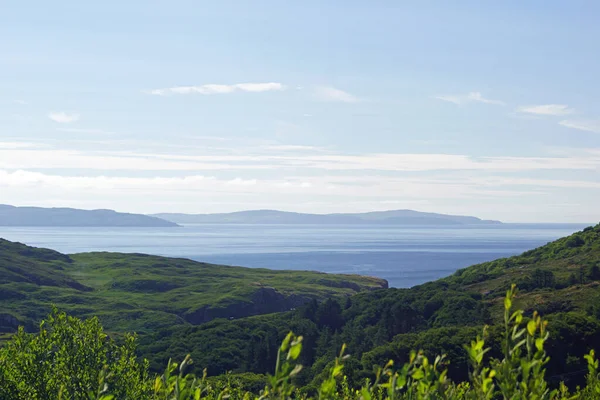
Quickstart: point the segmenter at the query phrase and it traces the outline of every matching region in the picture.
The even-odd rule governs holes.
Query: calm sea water
[[[477,263],[517,254],[582,229],[587,225],[579,224],[504,224],[495,226],[436,227],[349,226],[293,225],[190,225],[177,228],[42,228],[0,227],[0,237],[34,246],[54,249],[64,253],[95,251],[135,252],[186,258],[213,263],[277,269],[312,270],[333,273],[351,273],[375,276],[387,279],[392,287],[408,287],[452,274],[455,270]]]

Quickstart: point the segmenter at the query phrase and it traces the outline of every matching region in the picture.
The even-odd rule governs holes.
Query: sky
[[[170,212],[205,213],[266,209],[321,213],[403,209],[469,215],[512,222],[599,222],[600,216],[600,54],[598,50],[600,2],[593,0],[467,1],[242,0],[230,1],[8,1],[0,2],[0,203],[47,207],[106,208],[139,213]]]

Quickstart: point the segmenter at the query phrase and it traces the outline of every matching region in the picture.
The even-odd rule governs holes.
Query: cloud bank
[[[249,92],[256,93],[274,91],[280,91],[285,90],[285,86],[283,84],[274,82],[270,82],[266,83],[242,83],[226,85],[224,84],[207,84],[199,86],[181,86],[150,90],[145,93],[162,96],[171,95],[201,94],[203,95],[226,94],[237,92]]]

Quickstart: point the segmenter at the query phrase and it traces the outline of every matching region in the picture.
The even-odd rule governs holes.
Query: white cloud
[[[157,153],[138,151],[95,151],[71,150],[56,148],[34,148],[0,149],[0,168],[11,169],[65,169],[151,171],[229,171],[236,170],[243,171],[258,170],[280,172],[285,171],[295,171],[303,168],[314,172],[331,171],[354,173],[349,171],[394,171],[399,172],[468,170],[489,171],[575,170],[595,170],[600,168],[600,155],[590,152],[582,154],[548,157],[474,157],[462,154],[429,154],[375,153],[358,155],[338,154],[331,152],[316,152],[307,148],[287,145],[274,149],[267,149],[263,146],[248,149],[244,152],[233,152],[221,154],[202,155],[174,153]]]
[[[27,148],[38,147],[38,144],[26,142],[0,142],[0,150],[7,150],[22,149]]]
[[[505,105],[505,103],[501,101],[484,98],[480,92],[470,92],[465,95],[437,95],[433,96],[433,98],[444,101],[453,103],[459,105],[465,104],[471,102],[478,102],[487,104],[500,105]]]
[[[355,156],[345,155],[330,155],[298,157],[294,161],[289,161],[289,165],[295,165],[328,170],[412,171],[474,170],[487,171],[516,171],[539,170],[558,170],[597,169],[600,165],[600,159],[595,157],[496,157],[481,157],[475,158],[467,155],[451,154],[408,154],[378,153]]]
[[[525,113],[540,115],[561,116],[572,114],[576,111],[568,107],[568,105],[554,104],[548,104],[546,105],[538,105],[522,106],[517,109],[518,112]]]
[[[458,105],[462,104],[464,99],[459,96],[439,95],[435,95],[437,96],[432,96],[436,99],[453,103]]]
[[[251,186],[254,186],[259,182],[255,179],[248,179],[236,178],[225,182],[226,185]]]
[[[199,86],[182,86],[152,90],[145,92],[149,94],[165,96],[165,95],[182,94],[201,94],[205,95],[218,94],[226,94],[238,91],[249,92],[257,92],[278,91],[285,90],[285,86],[281,83],[270,82],[266,83],[242,83],[229,85],[217,84],[207,84]]]
[[[13,103],[21,105],[26,105],[27,103],[26,101],[19,99],[13,101],[15,102]]]
[[[321,100],[326,101],[330,101],[350,103],[355,103],[361,100],[359,98],[349,93],[331,86],[318,86],[314,88],[315,95]]]
[[[115,193],[129,193],[133,190],[142,193],[152,193],[160,188],[186,193],[198,191],[209,191],[229,193],[246,192],[251,189],[258,192],[275,193],[282,187],[293,189],[306,189],[311,187],[310,182],[290,182],[286,180],[271,179],[265,180],[237,178],[231,179],[220,179],[213,176],[200,175],[139,177],[94,175],[90,176],[67,176],[23,170],[9,171],[0,169],[0,187],[44,187],[73,190],[111,190]]]
[[[287,188],[310,188],[313,186],[310,182],[306,181],[289,181],[285,181],[277,184],[277,186]]]
[[[591,181],[575,180],[547,179],[517,178],[519,177],[487,177],[485,178],[473,179],[469,182],[483,186],[511,186],[515,185],[534,186],[560,188],[598,189],[600,189],[600,182]]]
[[[77,114],[68,114],[64,112],[51,112],[48,114],[48,118],[58,123],[71,123],[79,120],[79,115]]]
[[[325,150],[324,148],[315,146],[301,145],[268,145],[263,147],[265,150],[280,151],[287,152],[285,151],[296,152],[294,151],[303,152],[320,152]]]
[[[172,172],[152,173],[118,172],[118,176],[77,171],[75,176],[65,172],[44,172],[28,170],[8,170],[0,168],[0,192],[5,203],[50,206],[69,206],[81,208],[109,208],[132,212],[163,212],[173,210],[184,212],[225,212],[243,209],[274,208],[313,212],[346,212],[396,208],[412,208],[421,209],[423,204],[427,205],[425,211],[461,213],[496,219],[511,218],[515,220],[537,216],[538,222],[555,220],[557,212],[551,204],[568,203],[577,190],[579,209],[594,210],[600,184],[593,181],[519,178],[512,174],[505,176],[488,176],[458,171],[451,175],[446,172],[434,175],[360,173],[343,175],[331,173],[279,176],[255,176],[249,171],[223,177],[184,172],[181,176]],[[564,222],[597,220],[598,214],[592,211],[573,220],[576,210],[566,207],[557,214]],[[508,203],[512,212],[503,212]]]
[[[475,101],[487,104],[504,105],[505,103],[501,101],[497,100],[493,100],[484,98],[481,94],[480,92],[470,92],[467,97],[470,101]]]
[[[70,133],[94,134],[107,135],[112,135],[115,133],[113,132],[106,131],[99,129],[75,128],[57,128],[57,131],[65,132]]]
[[[589,132],[600,133],[600,121],[586,120],[576,121],[578,120],[564,120],[559,122],[560,125],[570,128]]]
[[[163,192],[167,197],[193,196],[201,193],[205,196],[212,193],[294,194],[350,196],[364,198],[384,196],[418,198],[463,198],[477,194],[484,195],[495,195],[498,191],[460,180],[383,178],[379,176],[351,177],[327,176],[315,176],[284,179],[264,179],[246,178],[222,179],[212,176],[197,175],[140,177],[95,175],[85,176],[68,176],[24,170],[9,171],[0,169],[0,187],[9,188],[36,188],[40,190],[58,190],[89,194],[100,193],[116,196],[130,196],[134,193],[141,196],[151,193],[156,196]],[[504,191],[505,195],[523,194],[522,192]]]

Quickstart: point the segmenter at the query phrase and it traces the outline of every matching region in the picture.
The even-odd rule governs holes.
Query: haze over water
[[[391,287],[409,287],[449,275],[458,269],[474,264],[521,253],[582,229],[586,224],[504,224],[485,226],[436,227],[320,225],[189,225],[178,228],[48,228],[0,227],[0,237],[34,246],[51,248],[64,253],[96,251],[134,252],[186,258],[213,263],[277,269],[313,270],[330,273],[349,273],[375,276],[387,279]]]

